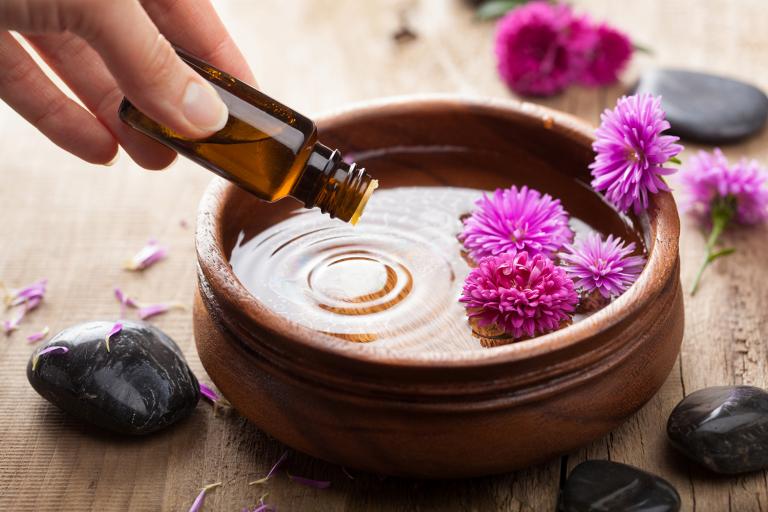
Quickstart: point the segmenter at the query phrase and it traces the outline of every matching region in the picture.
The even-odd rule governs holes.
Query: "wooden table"
[[[714,478],[672,452],[664,434],[667,415],[684,394],[706,386],[739,383],[766,386],[768,375],[767,321],[768,299],[762,265],[768,251],[765,227],[739,231],[729,237],[738,254],[717,263],[708,273],[697,297],[686,297],[687,327],[680,360],[657,396],[621,428],[581,450],[546,464],[510,474],[463,481],[413,481],[357,474],[350,480],[339,467],[292,452],[286,465],[293,473],[333,481],[330,490],[316,490],[290,482],[283,473],[262,488],[246,483],[262,476],[285,449],[235,414],[217,414],[203,402],[189,420],[155,436],[130,440],[84,428],[39,397],[26,382],[25,366],[32,349],[25,340],[26,333],[48,324],[54,332],[76,322],[118,315],[111,289],[117,285],[141,299],[190,301],[195,272],[192,227],[182,227],[181,220],[193,224],[197,202],[211,175],[185,161],[162,173],[144,172],[124,157],[113,168],[89,166],[57,149],[6,107],[0,105],[0,210],[2,240],[0,278],[14,286],[47,276],[51,289],[43,307],[29,316],[21,331],[6,339],[0,335],[0,510],[187,510],[202,485],[221,480],[225,484],[210,494],[205,510],[238,510],[255,503],[263,491],[280,510],[441,510],[553,510],[562,476],[584,458],[604,458],[632,464],[659,474],[676,485],[686,510],[745,511],[768,509],[768,486],[765,472],[730,478]],[[461,0],[220,0],[217,6],[254,67],[262,89],[309,115],[358,101],[396,94],[447,92],[503,98],[511,96],[497,78],[492,50],[493,24],[475,22]],[[643,69],[661,65],[697,68],[744,78],[768,90],[768,17],[763,0],[646,0],[642,2],[574,1],[578,8],[627,30],[636,42],[654,48],[654,56],[637,55],[621,86],[595,90],[575,88],[544,103],[596,123],[601,109],[610,106]],[[171,258],[143,274],[121,271],[122,262],[152,236],[170,246]],[[194,350],[189,311],[168,314],[155,321],[182,346],[195,373],[207,380]],[[681,245],[682,277],[686,290],[703,255],[704,239],[695,224],[684,218]],[[768,162],[768,132],[725,151],[732,158],[744,154]],[[418,38],[399,44],[391,38],[404,16]],[[698,148],[689,144],[683,159]]]

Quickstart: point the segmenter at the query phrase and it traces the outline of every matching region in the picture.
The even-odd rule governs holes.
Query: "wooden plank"
[[[0,510],[185,510],[203,485],[219,480],[226,484],[210,494],[207,510],[236,510],[255,503],[263,491],[283,510],[490,510],[521,511],[554,509],[562,464],[558,461],[508,475],[453,482],[402,480],[355,474],[352,481],[337,467],[293,452],[286,466],[294,473],[332,481],[332,489],[319,491],[292,483],[282,473],[263,489],[246,483],[265,474],[285,448],[233,414],[216,415],[203,403],[186,423],[147,439],[123,440],[86,428],[49,406],[27,385],[24,368],[31,349],[23,339],[26,330],[0,343]],[[192,229],[179,226],[181,218],[193,224],[196,203],[209,178],[208,173],[183,161],[165,173],[141,172],[124,157],[114,168],[91,167],[59,151],[5,107],[0,107],[0,215],[4,222],[0,275],[10,286],[48,276],[51,292],[43,308],[31,315],[25,329],[49,325],[54,331],[76,322],[118,315],[110,292],[115,284],[145,300],[180,300],[188,304],[194,282],[195,265]],[[263,89],[311,116],[353,102],[393,94],[444,92],[509,97],[495,73],[492,46],[493,25],[475,23],[461,0],[293,0],[222,0],[216,3],[252,63]],[[713,266],[698,297],[686,299],[687,330],[679,363],[659,394],[624,426],[568,458],[568,468],[587,458],[608,458],[645,468],[670,480],[680,491],[686,510],[762,510],[768,501],[765,473],[730,479],[714,478],[690,465],[667,446],[664,429],[667,415],[683,394],[708,385],[742,383],[766,386],[765,314],[768,298],[759,276],[766,249],[766,229],[735,232],[730,240],[740,253]],[[627,86],[642,69],[661,64],[699,67],[744,78],[768,89],[768,68],[759,65],[768,40],[764,28],[768,20],[760,0],[610,2],[606,0],[584,0],[576,7],[624,28],[639,42],[655,49],[655,56],[637,56],[625,80]],[[542,103],[596,122],[600,111],[624,91],[618,86],[602,90],[575,89]],[[171,258],[144,274],[127,274],[120,269],[121,262],[153,235],[171,247]],[[156,323],[179,342],[197,375],[204,376],[193,346],[189,312],[162,316]],[[688,288],[703,252],[703,237],[691,221],[684,219],[681,246],[683,281]],[[745,153],[768,162],[768,134],[726,149],[731,158]],[[391,38],[404,16],[418,38],[400,45]]]

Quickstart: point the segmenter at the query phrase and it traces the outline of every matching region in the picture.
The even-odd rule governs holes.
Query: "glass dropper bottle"
[[[132,127],[254,194],[262,200],[273,202],[289,196],[301,201],[307,209],[316,207],[333,217],[355,224],[359,219],[377,183],[364,169],[343,160],[339,151],[326,146],[317,141],[317,128],[311,120],[248,85],[177,48],[178,55],[200,75],[211,83],[228,108],[229,117],[225,126],[219,131],[203,139],[191,139],[184,137],[157,123],[135,108],[127,99],[123,99],[119,111],[120,118]]]

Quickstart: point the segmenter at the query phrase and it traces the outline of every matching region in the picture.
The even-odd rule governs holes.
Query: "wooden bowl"
[[[638,239],[646,245],[648,263],[634,286],[604,309],[564,329],[528,341],[477,350],[398,353],[325,335],[276,314],[243,287],[227,261],[241,229],[248,238],[282,219],[297,205],[290,200],[266,205],[229,183],[216,178],[202,200],[197,228],[198,288],[194,306],[195,337],[200,358],[212,380],[237,410],[263,430],[297,450],[351,468],[385,474],[421,477],[464,477],[503,472],[541,462],[584,445],[614,429],[652,397],[672,369],[682,339],[684,319],[678,255],[679,220],[672,195],[664,192],[653,197],[649,211],[638,218],[624,218],[598,199],[588,186],[593,129],[573,117],[526,103],[431,97],[377,102],[329,115],[319,121],[320,137],[326,144],[360,156],[382,186],[441,185],[487,189],[524,183],[552,191],[572,211],[603,230]]]

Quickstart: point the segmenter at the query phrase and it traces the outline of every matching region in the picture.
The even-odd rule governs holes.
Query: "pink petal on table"
[[[48,336],[50,332],[50,328],[46,325],[41,331],[35,332],[27,336],[27,341],[31,343],[35,343],[43,340]]]
[[[137,302],[126,294],[119,288],[115,287],[114,290],[114,294],[116,298],[120,304],[121,308],[120,317],[123,318],[126,316],[126,311],[128,307],[133,308],[138,308],[139,306]]]
[[[211,401],[215,403],[219,400],[219,396],[213,389],[202,383],[199,383],[200,393]]]
[[[19,289],[15,289],[10,292],[6,292],[6,304],[10,306],[16,306],[27,303],[32,300],[35,300],[38,305],[45,295],[47,284],[47,279],[42,279],[38,281]]]
[[[129,260],[125,263],[124,268],[134,271],[143,270],[163,259],[167,256],[167,249],[161,246],[155,241],[155,240],[151,240]]]
[[[110,350],[110,341],[112,337],[116,335],[122,331],[123,326],[122,322],[116,322],[112,327],[108,333],[106,334],[105,339],[106,348],[109,353]]]
[[[283,463],[288,455],[287,451],[281,455],[269,471],[266,476],[260,479],[250,482],[249,481],[249,485],[255,485],[265,483],[279,468]]]
[[[139,319],[144,320],[165,313],[173,309],[185,309],[185,306],[179,303],[157,303],[159,304],[154,304],[140,307],[138,313]]]
[[[294,475],[288,474],[288,476],[291,480],[304,485],[315,488],[320,489],[325,489],[331,486],[331,481],[325,481],[315,480]]]
[[[10,335],[13,331],[17,330],[19,325],[29,309],[28,305],[26,305],[20,309],[18,314],[13,318],[9,320],[5,320],[3,323],[3,330],[6,335]]]
[[[204,503],[207,492],[212,489],[222,485],[221,481],[216,483],[207,485],[202,489],[200,493],[196,498],[189,510],[189,512],[200,512]]]

